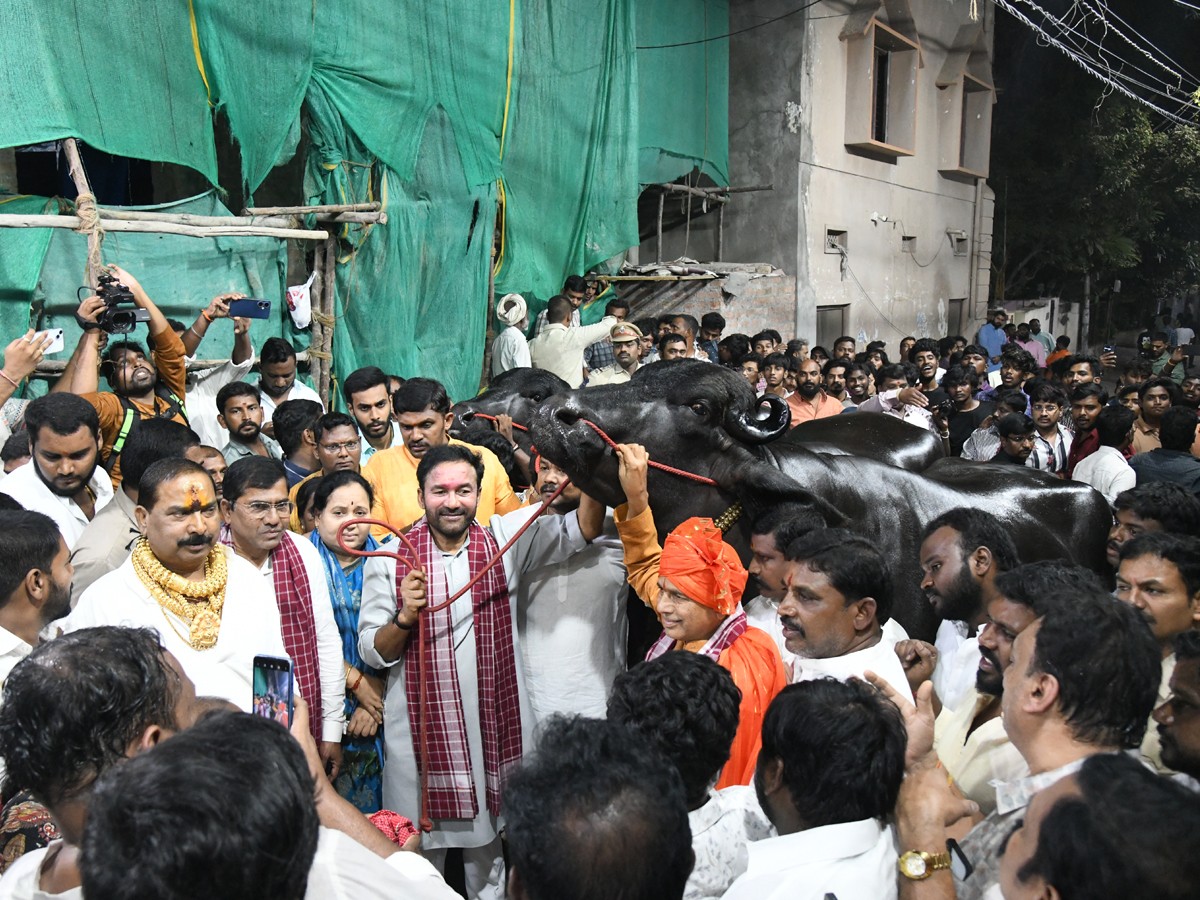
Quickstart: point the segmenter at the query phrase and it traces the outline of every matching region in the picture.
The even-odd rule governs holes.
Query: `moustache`
[[[193,547],[210,546],[213,542],[213,538],[206,534],[193,534],[179,540],[176,544],[181,547]]]
[[[988,661],[993,667],[998,675],[1002,669],[998,659],[993,652],[985,648],[981,647],[979,648],[981,658],[987,659]]]
[[[785,617],[781,617],[781,623],[788,629],[797,632],[800,636],[804,636],[804,630],[800,623],[793,619]]]

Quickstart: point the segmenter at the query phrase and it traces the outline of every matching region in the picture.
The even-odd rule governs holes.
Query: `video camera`
[[[150,318],[149,311],[136,306],[132,292],[112,275],[106,272],[100,274],[97,279],[98,283],[94,293],[105,302],[106,308],[99,318],[97,323],[102,330],[110,334],[127,334],[133,331],[137,324],[149,322]],[[86,287],[80,287],[80,293],[91,290]]]

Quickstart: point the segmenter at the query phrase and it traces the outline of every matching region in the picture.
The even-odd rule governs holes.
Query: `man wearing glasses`
[[[312,429],[319,465],[318,469],[293,486],[287,494],[292,506],[288,527],[297,534],[302,534],[304,529],[300,520],[300,511],[297,507],[297,497],[302,485],[314,479],[340,471],[358,472],[362,442],[355,420],[345,413],[331,411],[318,418]]]
[[[310,725],[330,778],[336,778],[341,758],[341,743],[344,726],[344,697],[347,689],[340,634],[336,625],[321,557],[312,544],[286,529],[293,505],[288,498],[285,469],[280,461],[252,455],[232,463],[225,474],[220,509],[223,522],[219,540],[252,566],[264,581],[255,588],[265,593],[272,590],[279,610],[284,647],[294,664],[295,685],[312,710]]]

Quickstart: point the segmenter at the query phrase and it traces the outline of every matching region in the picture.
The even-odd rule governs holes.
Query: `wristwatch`
[[[934,871],[951,868],[951,856],[949,852],[936,853],[914,850],[909,850],[899,856],[898,861],[899,873],[909,880],[923,880],[929,877]]]
[[[415,623],[410,624],[406,624],[400,621],[400,615],[405,609],[402,607],[396,611],[392,618],[392,623],[397,627],[405,631],[410,631],[414,627]]]

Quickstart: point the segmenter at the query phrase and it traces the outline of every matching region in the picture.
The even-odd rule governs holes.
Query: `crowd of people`
[[[681,357],[728,368],[787,405],[793,425],[837,415],[887,414],[933,434],[957,466],[1015,465],[1093,486],[1113,508],[1106,570],[1022,557],[1004,522],[987,509],[957,507],[922,524],[919,585],[940,623],[935,634],[911,634],[892,616],[900,566],[848,523],[827,523],[819,507],[779,503],[750,521],[748,566],[713,519],[692,516],[663,536],[655,528],[647,449],[632,442],[614,446],[622,502],[613,508],[581,491],[558,465],[517,440],[508,416],[455,433],[451,399],[438,381],[365,367],[346,375],[337,398],[321,398],[297,379],[296,350],[274,337],[255,353],[245,322],[234,319],[228,362],[196,372],[187,363],[239,294],[218,295],[189,325],[166,318],[130,273],[112,268],[148,317],[147,345],[101,329],[102,300],[85,298],[76,314],[84,334],[52,391],[29,401],[14,396],[48,346],[34,331],[8,344],[0,374],[0,461],[0,763],[0,897],[216,897],[807,898],[1190,898],[1200,875],[1200,513],[1196,378],[1185,351],[1154,335],[1152,356],[1122,367],[1115,397],[1102,379],[1116,357],[1073,355],[1034,320],[1011,329],[998,309],[973,338],[903,338],[892,361],[886,344],[839,337],[830,352],[772,331],[727,335],[719,313],[635,319],[626,300],[608,299],[601,322],[581,326],[578,309],[606,287],[573,275],[531,328],[522,296],[500,298],[489,372],[542,368],[576,388],[620,384]],[[294,705],[254,699],[254,658],[290,660]],[[640,608],[654,616],[648,651],[633,635]]]

